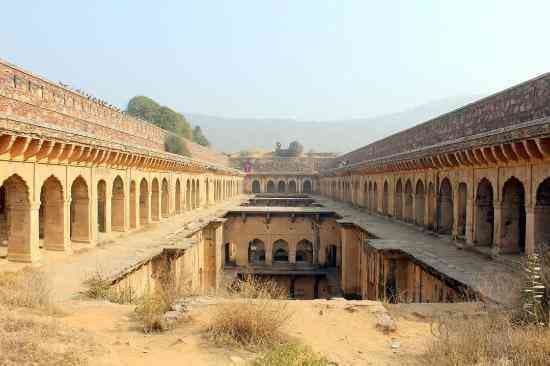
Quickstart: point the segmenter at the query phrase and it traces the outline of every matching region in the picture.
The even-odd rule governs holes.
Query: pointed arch
[[[494,242],[494,191],[491,183],[487,178],[482,178],[477,187],[476,199],[475,203],[476,207],[476,211],[475,215],[476,219],[475,240],[477,245],[482,246],[492,246]]]
[[[113,231],[125,231],[125,194],[124,183],[121,177],[117,176],[113,182],[111,198],[111,227]]]
[[[523,253],[525,249],[526,217],[525,206],[525,190],[521,181],[514,177],[510,177],[505,183],[502,190],[502,207],[500,249],[502,253],[507,253],[512,254],[519,253]]]
[[[78,176],[73,182],[71,186],[70,226],[70,237],[72,241],[79,242],[90,242],[91,239],[90,234],[89,199],[89,191],[87,183],[82,176]]]
[[[149,196],[148,183],[146,179],[142,178],[140,185],[140,196],[139,200],[140,210],[139,208],[140,214],[140,225],[144,225],[149,223]]]
[[[39,213],[39,235],[43,240],[45,249],[54,250],[65,250],[65,211],[63,187],[59,179],[52,175],[47,179],[43,183],[40,196],[41,203]]]

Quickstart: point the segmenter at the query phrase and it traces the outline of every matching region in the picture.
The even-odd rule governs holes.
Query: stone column
[[[501,228],[502,222],[501,224],[502,216],[502,203],[500,202],[494,202],[493,206],[494,210],[494,233],[493,231],[494,250],[495,254],[498,254],[500,250],[501,242]]]
[[[459,199],[458,184],[452,184],[452,192],[453,206],[452,210],[453,214],[452,233],[452,238],[454,239],[458,237],[458,232],[459,210]]]
[[[526,217],[525,250],[525,255],[531,255],[539,248],[536,248],[535,235],[535,210],[533,206],[525,206],[526,213]]]
[[[467,204],[466,211],[467,209],[466,218],[466,242],[471,245],[473,245],[474,239],[474,230],[475,226],[474,223],[475,201],[473,198],[469,197],[468,196],[466,206]]]
[[[69,216],[70,206],[70,201],[66,200],[60,200],[62,201],[52,202],[46,201],[44,209],[45,214],[44,219],[44,249],[56,251],[70,251],[70,243],[69,230],[67,230],[70,218]]]
[[[112,192],[107,185],[105,199],[106,199],[105,208],[105,233],[110,233],[112,230],[112,199]]]
[[[268,241],[264,243],[265,247],[265,264],[269,265],[270,267],[273,263],[273,244],[270,239]],[[248,252],[248,244],[246,248]]]
[[[289,263],[292,264],[296,264],[296,249],[297,243],[293,241],[291,242],[289,242],[289,254],[288,252],[289,258]]]
[[[30,206],[24,205],[10,205],[8,208],[10,217],[9,220],[9,233],[7,260],[17,262],[35,262],[40,259],[39,238],[39,209],[40,205],[32,202]]]

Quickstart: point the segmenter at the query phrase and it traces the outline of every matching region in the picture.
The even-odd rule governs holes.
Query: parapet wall
[[[330,167],[336,167],[341,161],[346,161],[350,164],[381,158],[466,137],[515,125],[540,118],[550,116],[550,74],[545,74],[502,91],[430,120],[370,144],[334,159]]]
[[[130,116],[96,99],[82,95],[62,85],[54,83],[19,68],[4,61],[0,60],[0,113],[14,116],[35,122],[46,123],[69,131],[84,132],[102,140],[114,141],[127,145],[143,147],[159,151],[164,151],[164,140],[168,132],[149,123]],[[193,158],[208,161],[222,165],[229,165],[226,157],[214,151],[188,141],[186,142]]]

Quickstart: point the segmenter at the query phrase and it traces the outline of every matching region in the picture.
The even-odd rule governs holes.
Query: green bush
[[[175,135],[166,135],[165,142],[165,150],[168,152],[180,155],[186,156],[190,156],[190,153],[183,139]]]

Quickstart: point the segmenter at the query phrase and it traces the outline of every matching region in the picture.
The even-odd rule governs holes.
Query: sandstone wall
[[[335,167],[342,161],[347,161],[351,164],[367,160],[377,159],[412,150],[487,132],[497,130],[524,122],[550,116],[550,74],[546,74],[515,86],[418,125],[400,132],[332,160],[331,167]]]
[[[77,133],[86,134],[102,140],[115,141],[123,144],[142,147],[159,151],[164,151],[164,140],[168,132],[149,123],[132,117],[98,100],[85,96],[59,84],[53,83],[0,60],[0,115],[16,116],[26,121],[34,122],[40,125],[48,125]],[[212,150],[190,142],[185,141],[193,158],[207,161],[222,165],[228,165],[228,159],[223,155]]]

